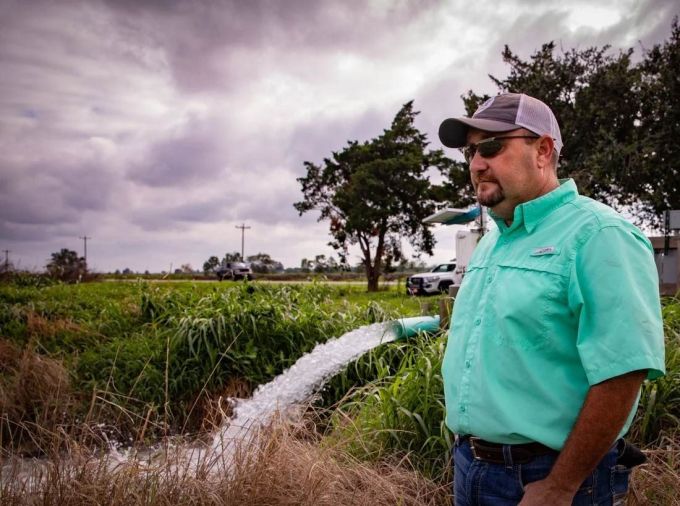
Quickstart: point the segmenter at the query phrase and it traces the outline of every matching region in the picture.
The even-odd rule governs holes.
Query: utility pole
[[[241,261],[245,262],[244,251],[244,233],[246,229],[250,229],[252,227],[248,226],[245,226],[245,224],[240,225],[242,226],[237,226],[234,228],[241,229],[242,240],[241,243]]]
[[[2,250],[5,252],[5,266],[4,271],[7,272],[9,271],[9,256],[10,250],[4,249],[6,250]]]
[[[87,267],[87,240],[92,238],[87,236],[81,236],[83,237],[78,237],[83,240],[84,244],[84,256],[85,264]]]

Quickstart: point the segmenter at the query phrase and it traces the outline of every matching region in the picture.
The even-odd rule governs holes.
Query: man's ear
[[[542,136],[536,143],[538,151],[537,152],[537,161],[539,167],[543,168],[551,166],[552,162],[552,155],[554,148],[554,141],[551,137],[547,136]]]

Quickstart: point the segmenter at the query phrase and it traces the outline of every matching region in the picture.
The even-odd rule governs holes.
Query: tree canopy
[[[214,272],[216,268],[220,265],[220,261],[218,257],[213,255],[214,256],[210,256],[208,260],[203,264],[203,271],[206,275],[207,274],[211,272]]]
[[[50,261],[47,263],[46,268],[49,275],[57,279],[68,282],[72,282],[79,281],[87,271],[87,266],[84,258],[79,256],[75,251],[64,248],[58,252],[52,253]]]
[[[280,262],[272,258],[270,254],[259,252],[260,253],[246,257],[247,262],[250,263],[252,271],[256,273],[270,273],[282,271],[284,270],[283,264]]]
[[[663,210],[680,208],[680,150],[678,141],[680,133],[680,80],[677,73],[680,68],[680,29],[677,19],[673,22],[671,36],[667,41],[643,52],[641,60],[635,63],[633,49],[610,55],[608,47],[570,50],[561,54],[556,54],[554,42],[546,43],[526,61],[506,47],[501,55],[510,68],[509,75],[503,79],[489,76],[501,92],[522,92],[541,99],[553,109],[561,128],[564,144],[560,159],[559,176],[575,178],[580,192],[618,208],[629,206],[634,209],[638,223],[659,225]],[[469,115],[489,96],[475,94],[471,89],[463,99]]]
[[[444,156],[441,150],[426,151],[427,137],[413,125],[417,113],[411,101],[402,106],[389,127],[379,136],[369,141],[349,141],[342,150],[335,152],[320,165],[307,161],[303,163],[308,173],[299,179],[304,199],[293,205],[300,214],[314,210],[320,211],[319,221],[328,220],[332,240],[329,244],[338,251],[341,263],[347,263],[348,248],[353,245],[359,245],[370,291],[377,290],[379,277],[385,269],[402,258],[402,239],[407,240],[417,251],[432,254],[434,239],[432,232],[421,221],[434,211],[438,195],[432,188],[426,172],[434,167],[447,174],[457,164]],[[452,187],[447,189],[452,196],[457,194]],[[439,195],[444,195],[447,190],[439,188]]]

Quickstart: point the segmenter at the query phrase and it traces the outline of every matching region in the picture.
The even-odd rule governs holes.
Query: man
[[[616,460],[625,446],[621,439],[633,419],[642,381],[664,375],[663,335],[657,277],[652,248],[646,237],[611,208],[579,195],[573,180],[557,180],[556,169],[562,142],[559,126],[551,110],[543,102],[523,94],[508,93],[486,101],[471,118],[446,119],[438,132],[444,145],[464,150],[479,203],[488,207],[497,227],[482,238],[469,264],[457,299],[442,368],[445,390],[447,426],[455,433],[454,466],[454,492],[456,505],[517,505],[622,504],[627,490],[629,469]]]

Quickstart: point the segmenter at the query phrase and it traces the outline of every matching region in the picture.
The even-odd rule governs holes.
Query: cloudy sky
[[[404,102],[415,99],[419,128],[428,134],[432,149],[441,147],[435,133],[442,118],[463,114],[461,95],[469,89],[494,94],[488,74],[507,75],[499,54],[505,44],[525,58],[547,41],[556,40],[564,49],[609,44],[615,49],[634,47],[637,54],[669,37],[672,18],[680,9],[674,0],[549,1],[319,0],[146,1],[142,0],[68,1],[0,0],[0,250],[10,250],[10,259],[21,268],[41,269],[51,253],[65,247],[82,253],[82,236],[87,235],[89,265],[99,271],[122,269],[161,271],[187,262],[199,269],[210,255],[240,250],[240,224],[247,224],[245,253],[267,252],[287,266],[298,266],[302,257],[331,253],[327,225],[309,213],[300,218],[291,205],[302,197],[296,178],[304,175],[303,160],[318,162],[351,139],[365,140],[380,134]],[[453,230],[437,229],[438,244],[428,264],[453,257]]]

